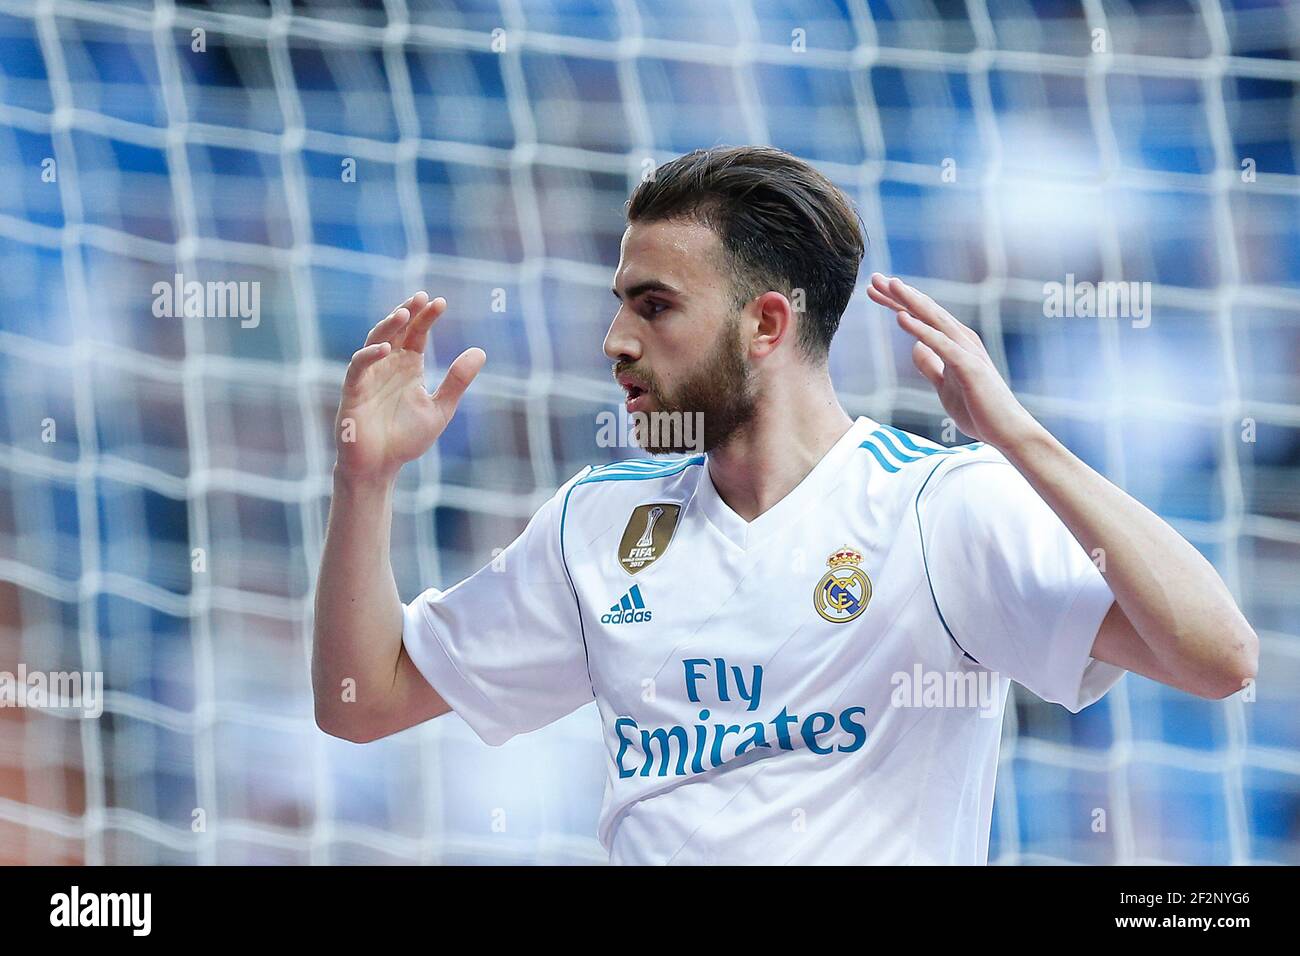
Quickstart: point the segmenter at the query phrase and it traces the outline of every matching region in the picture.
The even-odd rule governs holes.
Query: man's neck
[[[709,475],[722,500],[745,521],[752,521],[776,504],[800,483],[854,423],[840,404],[824,370],[810,381],[802,381],[784,390],[784,394],[765,393],[754,420],[724,445],[708,454]]]

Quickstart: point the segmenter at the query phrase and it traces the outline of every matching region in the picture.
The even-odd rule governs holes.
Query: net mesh
[[[0,0],[0,669],[103,672],[106,710],[96,721],[55,710],[0,708],[0,861],[110,863],[603,861],[594,829],[606,773],[594,707],[493,750],[451,717],[362,748],[328,738],[313,726],[309,669],[312,590],[330,494],[331,423],[344,365],[370,325],[418,287],[452,304],[431,342],[430,380],[467,345],[484,345],[491,358],[447,434],[399,480],[392,554],[402,598],[464,578],[507,544],[554,487],[585,464],[625,453],[597,447],[595,418],[618,403],[600,348],[627,194],[647,168],[701,145],[769,142],[811,160],[857,201],[871,241],[865,268],[908,276],[978,330],[1022,401],[1077,453],[1172,522],[1219,569],[1263,639],[1257,698],[1203,701],[1133,676],[1077,717],[1018,690],[1006,722],[990,859],[997,863],[1300,862],[1300,765],[1294,709],[1299,695],[1300,439],[1300,19],[1286,1],[826,0],[637,3],[632,0],[170,4]],[[888,315],[855,294],[832,351],[832,373],[848,409],[947,441],[941,409]],[[1044,315],[1044,282],[1150,281],[1154,322]],[[198,280],[257,284],[260,316],[158,316],[156,287]]]

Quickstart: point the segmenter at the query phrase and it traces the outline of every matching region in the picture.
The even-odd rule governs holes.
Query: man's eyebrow
[[[626,298],[635,299],[648,292],[664,292],[675,295],[680,294],[679,290],[672,286],[659,280],[648,280],[632,286],[627,290]],[[620,301],[624,301],[624,296],[620,294],[616,288],[611,287],[612,294]]]

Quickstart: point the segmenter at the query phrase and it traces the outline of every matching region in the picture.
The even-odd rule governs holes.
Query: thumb
[[[473,347],[464,351],[453,361],[441,383],[432,394],[431,399],[441,407],[448,421],[453,414],[461,398],[471,383],[484,366],[486,361],[486,354],[481,348]]]

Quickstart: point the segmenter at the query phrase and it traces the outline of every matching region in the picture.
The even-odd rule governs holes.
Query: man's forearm
[[[327,729],[340,726],[340,717],[366,712],[368,701],[381,705],[392,688],[401,649],[402,606],[390,563],[393,480],[352,481],[336,469],[333,495],[316,595],[312,676],[318,722]],[[345,689],[355,690],[355,699],[345,703]]]
[[[894,311],[899,326],[916,339],[912,361],[935,389],[945,409],[964,433],[995,446],[1013,464],[1089,553],[1105,555],[1103,574],[1117,601],[1102,623],[1093,646],[1094,656],[1206,696],[1226,696],[1255,675],[1259,641],[1212,566],[1166,523],[1075,457],[1028,413],[1012,393],[978,334],[925,294],[896,278],[874,273],[867,293],[872,300]]]
[[[1000,449],[1092,556],[1103,556],[1102,573],[1122,610],[1161,668],[1197,686],[1233,689],[1255,674],[1258,640],[1213,566],[1168,524],[1080,460],[1040,425]]]

